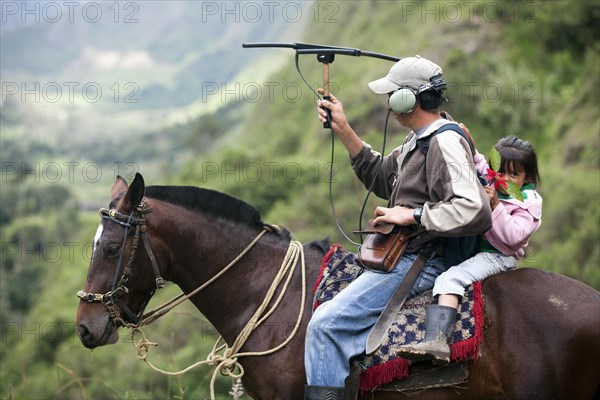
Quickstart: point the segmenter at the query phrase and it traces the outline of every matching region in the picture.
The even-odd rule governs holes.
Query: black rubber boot
[[[426,333],[424,341],[418,344],[401,346],[398,352],[399,356],[406,359],[416,361],[423,361],[430,360],[437,365],[442,365],[450,362],[450,350],[449,345],[455,322],[457,310],[455,308],[438,305],[429,305],[426,310]]]
[[[305,385],[304,400],[343,400],[344,388]]]

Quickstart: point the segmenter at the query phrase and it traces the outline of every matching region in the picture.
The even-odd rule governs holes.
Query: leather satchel
[[[369,220],[366,229],[363,231],[354,232],[360,234],[368,234],[359,248],[357,258],[360,264],[368,269],[372,269],[384,272],[391,272],[395,267],[399,259],[402,255],[410,239],[414,235],[408,235],[405,229],[401,226],[389,223],[381,223],[374,225],[373,220]]]

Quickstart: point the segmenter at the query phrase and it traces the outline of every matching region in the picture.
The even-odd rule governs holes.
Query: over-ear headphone
[[[417,91],[411,88],[405,87],[397,90],[390,96],[389,101],[389,108],[395,113],[400,113],[404,114],[411,113],[416,108],[417,102]]]
[[[430,78],[429,83],[420,85],[420,87],[416,90],[409,87],[404,87],[397,90],[389,97],[389,108],[395,113],[407,114],[413,112],[417,105],[417,95],[429,89],[433,89],[441,95],[442,91],[446,89],[446,84],[441,74]]]

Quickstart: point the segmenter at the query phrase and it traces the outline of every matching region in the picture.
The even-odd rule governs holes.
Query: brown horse
[[[88,349],[116,342],[119,325],[138,322],[148,301],[164,278],[177,284],[184,293],[189,293],[216,275],[269,225],[262,224],[258,211],[244,202],[218,192],[190,187],[145,187],[142,177],[138,173],[130,187],[120,176],[112,187],[110,210],[101,210],[103,218],[94,241],[92,259],[77,315],[77,326],[81,341]],[[469,364],[469,383],[463,388],[442,388],[412,393],[371,392],[361,397],[367,399],[433,398],[438,399],[599,399],[600,392],[600,293],[581,283],[560,275],[533,269],[523,269],[497,275],[484,282],[485,316],[484,336],[478,360]],[[231,346],[242,328],[258,308],[278,271],[290,244],[290,232],[269,229],[235,265],[190,299],[223,336],[224,340]],[[311,313],[312,293],[307,293],[300,328],[287,345],[271,355],[242,357],[239,361],[245,371],[243,383],[246,390],[254,399],[302,399],[305,376],[303,362],[305,329]],[[250,335],[240,351],[260,351],[275,347],[284,341],[293,330],[300,308],[303,275],[299,263],[292,273],[287,291],[265,324],[260,324]],[[308,292],[317,278],[321,261],[329,246],[324,240],[303,245],[306,264],[306,287]]]

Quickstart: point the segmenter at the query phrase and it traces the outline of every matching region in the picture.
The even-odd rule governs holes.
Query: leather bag
[[[365,239],[359,248],[357,258],[360,264],[368,269],[372,269],[384,272],[391,272],[395,267],[399,259],[402,255],[412,235],[409,236],[404,228],[398,225],[387,223],[381,223],[374,225],[373,220],[369,220],[366,229],[355,233],[362,234],[367,234]]]

